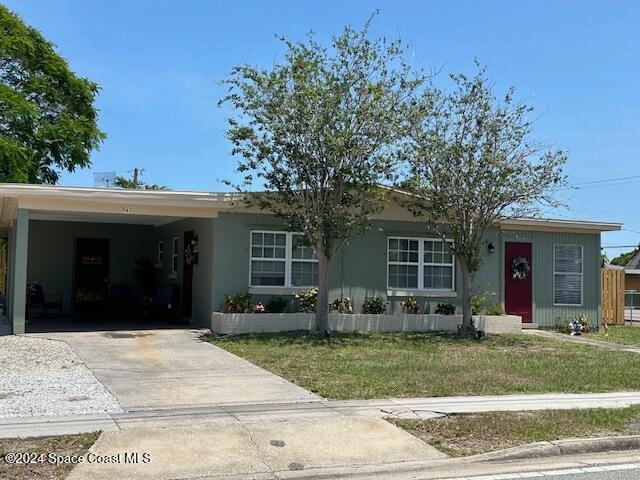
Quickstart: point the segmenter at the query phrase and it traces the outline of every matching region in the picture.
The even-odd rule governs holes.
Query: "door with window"
[[[194,231],[186,231],[183,236],[184,244],[182,278],[182,317],[186,319],[192,319],[193,288],[193,244],[195,237]]]
[[[533,273],[531,269],[532,261],[532,244],[524,242],[505,242],[505,262],[504,266],[505,290],[505,310],[507,314],[522,316],[522,323],[532,323],[532,279]]]
[[[78,296],[79,290],[81,295],[88,294],[97,294],[104,299],[107,296],[109,275],[109,248],[110,244],[108,239],[77,238],[75,246],[74,271],[74,296]]]

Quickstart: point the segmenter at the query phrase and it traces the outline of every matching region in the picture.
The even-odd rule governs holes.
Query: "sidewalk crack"
[[[259,461],[269,470],[274,479],[279,479],[281,478],[265,459],[263,456],[261,448],[254,438],[251,432],[248,428],[238,416],[230,411],[223,410],[228,414],[235,420],[237,421],[247,434],[252,445],[255,447]]]

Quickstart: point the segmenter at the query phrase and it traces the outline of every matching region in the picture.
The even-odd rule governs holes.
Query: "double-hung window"
[[[318,274],[317,259],[311,248],[302,245],[301,236],[290,232],[264,231],[251,231],[250,236],[250,248],[251,252],[250,267],[250,287],[312,287],[318,285]]]
[[[161,240],[157,242],[157,266],[161,267],[163,265],[164,257],[164,242]]]
[[[568,245],[554,244],[554,305],[582,306],[583,267],[583,254],[581,245]]]
[[[417,290],[432,290],[455,291],[455,262],[446,244],[439,239],[388,237],[388,288],[394,289]]]
[[[172,265],[171,270],[172,274],[176,274],[178,270],[179,258],[179,250],[178,237],[173,237],[172,240]]]

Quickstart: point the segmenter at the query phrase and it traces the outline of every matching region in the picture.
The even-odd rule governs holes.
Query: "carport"
[[[213,221],[220,208],[227,208],[230,202],[226,195],[204,193],[86,188],[5,184],[0,186],[0,232],[8,238],[6,314],[14,334],[36,331],[73,329],[109,328],[110,322],[122,329],[128,320],[128,327],[159,327],[159,320],[207,327],[211,310]],[[127,295],[129,299],[122,312],[112,308]],[[47,309],[35,301],[46,296]]]

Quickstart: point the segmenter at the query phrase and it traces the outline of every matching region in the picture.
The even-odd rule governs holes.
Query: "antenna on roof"
[[[116,172],[94,172],[94,188],[110,188],[115,186],[115,182]]]

